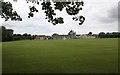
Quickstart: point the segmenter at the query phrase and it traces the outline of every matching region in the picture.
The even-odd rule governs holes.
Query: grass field
[[[26,41],[6,42],[4,42],[3,45],[3,52],[2,50],[3,56],[3,73],[114,73],[119,71],[117,71],[118,63],[118,39],[80,39],[76,40],[44,40],[36,41],[38,40]]]

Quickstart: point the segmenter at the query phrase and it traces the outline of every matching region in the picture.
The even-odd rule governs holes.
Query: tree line
[[[15,34],[13,35],[13,39],[14,41],[21,40],[34,40],[35,39],[35,35],[33,35],[25,33],[26,34]]]
[[[114,32],[108,33],[110,32],[104,33],[106,32],[100,32],[98,36],[100,37],[98,38],[120,38],[120,32]]]
[[[28,33],[22,34],[13,34],[14,30],[10,29],[6,29],[6,27],[2,26],[0,28],[0,35],[1,33],[0,37],[0,41],[4,42],[7,41],[11,41],[24,40],[34,40],[36,36],[37,35],[26,34]],[[111,32],[104,33],[106,32],[101,32],[98,34],[98,38],[120,38],[120,32],[112,32],[110,33]],[[88,36],[92,35],[92,32],[90,32],[89,31]]]
[[[12,41],[13,39],[13,30],[11,29],[7,29],[3,26],[0,27],[0,34],[1,32],[0,37],[1,38],[0,41],[4,42],[7,41]]]
[[[10,29],[6,29],[6,27],[2,26],[0,28],[0,41],[4,42],[8,41],[12,41],[23,40],[31,40],[35,39],[35,35],[27,34],[28,33],[22,34],[13,34],[14,30]]]

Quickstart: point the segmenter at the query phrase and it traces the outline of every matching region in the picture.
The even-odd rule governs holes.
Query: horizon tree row
[[[106,33],[104,32],[100,32],[98,36],[100,37],[98,38],[120,38],[120,32],[110,32],[112,33],[108,32]]]
[[[2,26],[0,26],[0,35],[1,33],[0,37],[0,41],[4,42],[7,41],[11,41],[24,40],[34,40],[37,35],[33,35],[25,33],[26,34],[13,34],[14,30],[10,29],[6,29],[6,27]],[[120,32],[112,32],[110,33],[111,32],[104,33],[106,32],[101,32],[98,34],[98,38],[120,38]],[[89,31],[88,36],[93,34],[91,33],[93,32],[90,32]]]
[[[6,29],[6,27],[2,26],[0,26],[0,41],[4,42],[8,41],[12,41],[23,40],[33,40],[35,37],[35,35],[27,34],[28,33],[22,34],[13,34],[14,30],[10,29]]]
[[[23,34],[15,34],[13,35],[13,39],[14,41],[21,40],[34,40],[35,36],[36,35],[33,35],[25,33],[26,34],[21,35]]]

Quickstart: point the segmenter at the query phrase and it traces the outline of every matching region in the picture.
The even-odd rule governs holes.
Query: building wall
[[[52,38],[58,40],[60,40],[63,39],[61,40],[70,39],[70,36],[68,35],[53,35]]]
[[[96,38],[96,36],[93,36],[81,35],[80,38]]]
[[[44,40],[46,38],[41,36],[36,36],[35,39],[38,40]]]

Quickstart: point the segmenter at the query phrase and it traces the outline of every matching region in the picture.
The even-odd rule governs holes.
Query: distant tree
[[[18,15],[16,11],[13,11],[13,8],[11,3],[9,2],[1,2],[0,0],[0,4],[2,4],[2,10],[1,8],[2,13],[0,13],[1,17],[6,19],[5,20],[5,21],[9,21],[7,20],[10,19],[16,21],[17,20],[22,21],[22,18]]]
[[[13,39],[13,30],[11,29],[7,29],[3,26],[1,26],[0,29],[2,32],[1,31],[2,35],[2,42],[8,41],[12,41]]]
[[[32,40],[36,37],[34,35],[28,34],[26,33],[22,35],[20,34],[14,34],[14,40]]]
[[[21,37],[23,35],[20,34],[18,34],[16,35]]]
[[[2,40],[3,42],[6,41],[6,31],[5,33],[6,28],[3,26],[1,26],[0,29],[2,32]]]
[[[14,40],[22,40],[23,38],[21,34],[14,34],[13,37]]]
[[[37,35],[26,34],[28,33],[22,34],[24,35],[18,34],[13,34],[13,30],[11,29],[6,29],[6,27],[2,26],[0,26],[0,33],[1,33],[0,37],[0,41],[4,42],[7,41],[11,41],[24,40],[31,40],[35,39],[35,36]],[[2,35],[2,36],[1,37],[1,35]]]
[[[79,25],[82,25],[84,23],[85,19],[86,18],[81,15],[78,15],[79,11],[82,10],[82,6],[84,6],[84,2],[83,1],[77,2],[71,0],[71,2],[69,2],[66,0],[59,0],[59,3],[58,0],[50,0],[52,1],[48,0],[43,0],[43,2],[41,2],[42,8],[42,10],[46,11],[44,13],[46,14],[46,18],[44,19],[48,19],[48,22],[50,22],[54,25],[58,24],[62,24],[64,23],[64,19],[61,17],[55,17],[56,15],[55,10],[63,11],[63,9],[65,9],[67,14],[75,17],[71,18],[76,21],[79,21]],[[2,4],[2,15],[1,13],[2,18],[5,18],[5,21],[10,20],[8,19],[15,20],[22,21],[22,18],[18,15],[16,11],[13,11],[13,8],[11,3],[10,2],[6,2],[0,1]],[[33,3],[33,6],[29,6],[30,12],[28,14],[28,18],[34,17],[34,13],[37,12],[39,12],[37,8],[36,9],[35,4],[40,5],[40,1],[42,0],[26,0],[28,4],[29,2]],[[18,1],[16,0],[15,0],[13,1]],[[51,5],[53,4],[54,6]],[[65,2],[62,2],[63,1]]]
[[[28,36],[28,34],[26,33],[24,34],[22,35],[24,36]]]
[[[101,32],[100,34],[99,32],[99,37],[102,38],[120,38],[120,32],[111,32],[113,33],[106,32],[108,33]]]
[[[32,38],[33,41],[35,39],[36,35],[33,35],[31,36]]]
[[[105,34],[104,32],[100,32],[99,35],[100,38],[104,38]]]
[[[88,35],[92,35],[92,32],[89,32]]]
[[[105,38],[112,38],[113,36],[111,33],[107,32],[105,36]]]
[[[112,36],[113,34],[115,39],[117,37],[120,38],[120,32],[112,32]]]

